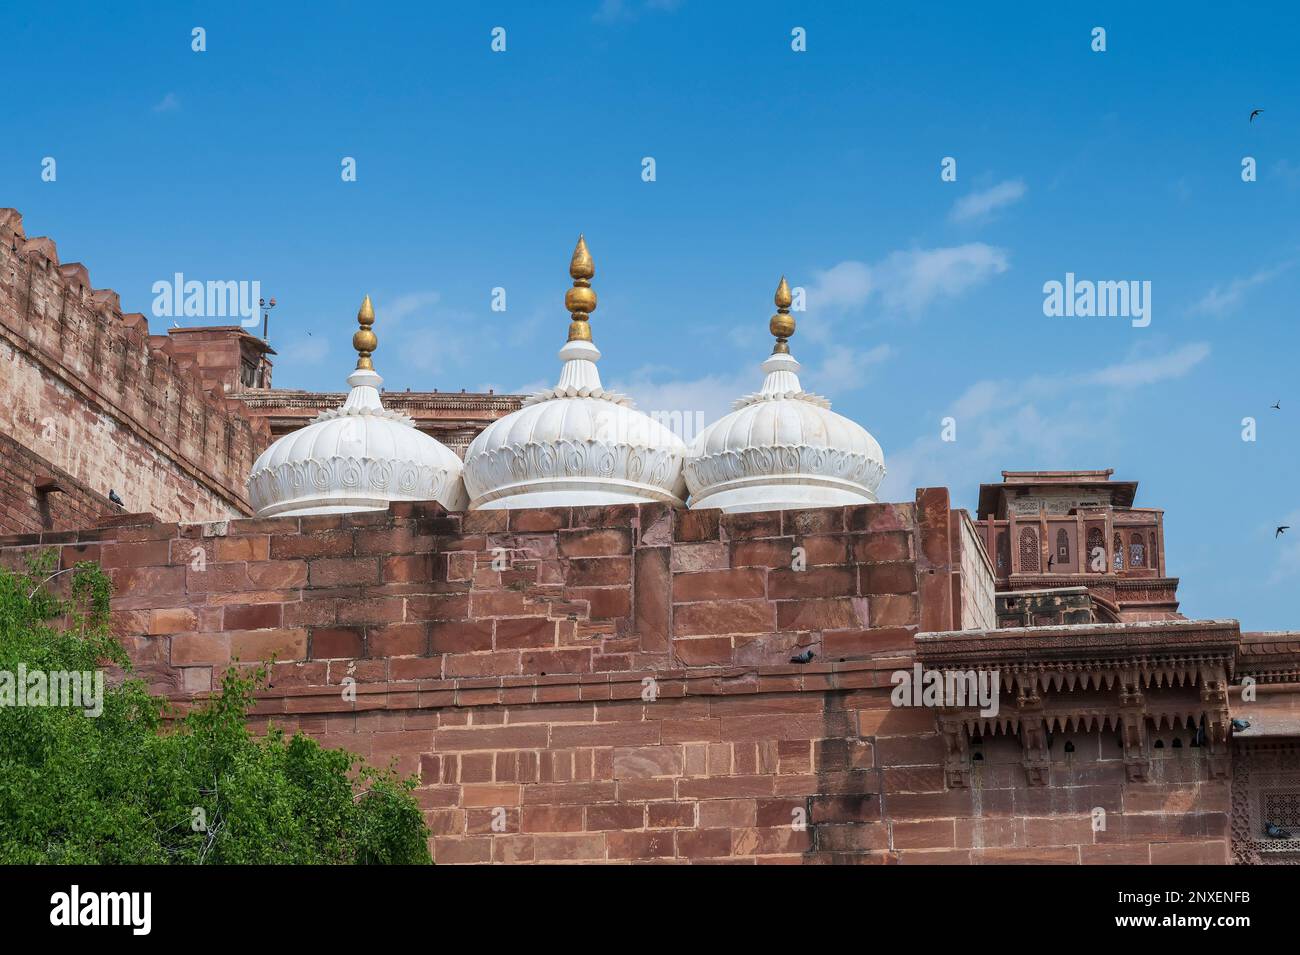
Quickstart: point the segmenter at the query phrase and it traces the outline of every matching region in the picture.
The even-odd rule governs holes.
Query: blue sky
[[[1237,617],[1248,630],[1299,627],[1292,598],[1300,581],[1300,390],[1295,383],[1300,254],[1300,73],[1293,62],[1299,15],[1279,2],[1232,14],[1201,4],[1025,5],[993,12],[982,5],[591,0],[585,3],[223,5],[63,4],[57,17],[37,6],[7,5],[0,15],[9,80],[0,153],[0,203],[22,210],[28,234],[53,236],[64,261],[84,261],[96,286],[116,288],[127,311],[150,311],[153,283],[177,272],[202,280],[258,279],[280,302],[271,324],[277,386],[339,389],[351,366],[349,340],[361,295],[374,296],[381,344],[375,360],[390,389],[525,389],[553,381],[568,319],[561,304],[575,235],[585,231],[597,267],[594,331],[606,384],[631,392],[643,409],[723,414],[734,397],[759,385],[773,289],[781,273],[809,293],[791,349],[804,364],[804,385],[871,430],[886,450],[885,500],[911,500],[914,486],[947,485],[961,507],[1001,470],[1114,467],[1118,478],[1140,480],[1138,504],[1166,508],[1167,560],[1189,617]],[[1042,284],[1066,276],[1152,282],[1151,324],[1139,329],[1123,318],[1044,316]],[[1241,181],[1242,157],[1257,159],[1258,182]],[[1090,50],[1092,27],[1106,28],[1107,52]],[[357,159],[357,182],[341,181],[342,157]],[[957,182],[940,181],[944,156],[957,159]],[[507,311],[490,311],[492,288],[507,289]],[[943,417],[956,418],[957,441],[939,440]],[[1241,440],[1243,417],[1258,419],[1258,440]],[[207,30],[207,52],[191,51],[193,27]],[[57,159],[57,181],[40,180],[45,156]],[[807,52],[791,50],[792,28],[806,29]],[[490,51],[495,26],[506,28],[506,52]],[[645,156],[656,159],[656,182],[641,179]]]

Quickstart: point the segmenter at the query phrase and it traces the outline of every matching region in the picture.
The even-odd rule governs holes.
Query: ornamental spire
[[[573,286],[565,295],[565,305],[572,316],[567,341],[581,341],[590,342],[592,338],[589,323],[590,313],[597,308],[597,296],[590,286],[590,281],[595,272],[593,260],[588,250],[584,237],[580,234],[569,268],[570,275],[574,281]]]
[[[782,276],[774,297],[774,301],[777,307],[777,313],[772,316],[769,323],[769,330],[776,339],[772,354],[789,354],[788,340],[795,332],[795,320],[790,313],[790,308],[792,301],[791,293],[786,278]]]
[[[370,297],[366,294],[356,317],[360,327],[354,334],[352,341],[353,347],[358,351],[357,369],[374,371],[370,355],[377,349],[377,337],[371,328],[375,321],[375,316]]]

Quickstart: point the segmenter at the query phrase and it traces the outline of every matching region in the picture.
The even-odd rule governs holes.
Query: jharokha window
[[[1085,556],[1089,569],[1098,572],[1104,572],[1105,549],[1103,532],[1100,528],[1094,527],[1088,531],[1087,540],[1087,552]],[[1099,555],[1100,563],[1096,562]]]
[[[1066,529],[1060,529],[1057,534],[1056,541],[1056,556],[1058,564],[1068,562],[1070,558],[1069,549],[1069,538]]]
[[[1114,570],[1119,571],[1124,570],[1124,551],[1122,539],[1118,532],[1114,534],[1113,541],[1114,548],[1113,551]]]
[[[1038,538],[1033,528],[1025,527],[1021,532],[1019,540],[1020,568],[1021,572],[1040,571]]]
[[[1130,567],[1145,567],[1145,549],[1142,534],[1135,532],[1131,535],[1130,542],[1130,548],[1129,563]]]

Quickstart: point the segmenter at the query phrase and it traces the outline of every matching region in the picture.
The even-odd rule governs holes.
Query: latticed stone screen
[[[1036,532],[1031,528],[1022,529],[1019,540],[1020,570],[1024,572],[1035,572],[1040,570],[1038,540]]]
[[[1300,828],[1300,791],[1290,791],[1286,792],[1266,792],[1262,794],[1263,818],[1267,821],[1272,822],[1284,828],[1295,830]]]

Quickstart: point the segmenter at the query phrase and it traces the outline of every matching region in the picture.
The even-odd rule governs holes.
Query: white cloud
[[[878,263],[870,265],[855,261],[841,262],[827,270],[818,272],[808,294],[809,309],[852,310],[863,308],[877,297],[886,309],[916,315],[937,300],[955,297],[1009,269],[1008,254],[1004,249],[977,242],[957,246],[894,252]]]
[[[440,293],[436,291],[420,291],[401,295],[391,300],[386,300],[376,309],[377,319],[381,327],[386,324],[395,325],[410,316],[426,310],[431,311],[441,298]]]
[[[949,214],[950,220],[955,223],[966,223],[989,220],[998,211],[1018,201],[1025,195],[1027,188],[1023,180],[1017,179],[1001,182],[984,191],[972,193],[957,200]]]
[[[881,492],[881,500],[909,500],[915,487],[936,486],[970,489],[970,475],[997,475],[1002,468],[1029,469],[1033,468],[1094,467],[1116,447],[1123,422],[1133,409],[1129,390],[1184,377],[1211,354],[1208,344],[1193,342],[1161,355],[1131,357],[1126,361],[1078,374],[1037,375],[1022,379],[983,379],[972,384],[935,417],[932,431],[896,452],[885,448],[888,473]],[[942,417],[952,416],[956,423],[956,441],[941,441]],[[973,506],[973,499],[958,502],[957,506]]]
[[[971,243],[960,246],[918,251],[892,253],[876,270],[883,300],[887,307],[916,314],[936,300],[954,297],[1008,269],[1007,253],[1002,249],[982,243]]]
[[[1112,365],[1087,375],[1086,382],[1113,387],[1133,387],[1181,377],[1210,355],[1210,345],[1203,342],[1186,344],[1172,352],[1151,358],[1137,359]]]
[[[881,344],[864,351],[855,350],[846,346],[833,346],[827,349],[823,359],[809,377],[814,390],[820,393],[844,393],[864,386],[868,379],[867,370],[893,357],[895,351],[889,344]]]
[[[556,381],[554,377],[551,378],[538,378],[521,384],[517,386],[510,391],[511,394],[527,396],[542,390],[554,387]]]
[[[678,433],[688,444],[699,431],[731,412],[736,399],[760,390],[764,375],[756,361],[747,364],[733,373],[715,373],[695,378],[672,377],[676,371],[672,366],[646,365],[636,370],[625,380],[612,379],[606,382],[609,388],[631,395],[639,411],[659,415],[676,430],[676,422],[681,421],[684,428]],[[864,386],[869,379],[870,370],[894,355],[894,349],[885,343],[865,350],[857,350],[844,346],[827,348],[816,367],[805,365],[801,376],[806,389],[820,393],[841,394]]]
[[[1295,264],[1293,260],[1272,267],[1260,270],[1247,277],[1234,279],[1227,283],[1214,286],[1203,298],[1191,307],[1191,313],[1222,315],[1236,309],[1250,291],[1271,281],[1291,268]]]
[[[854,261],[844,261],[827,270],[817,272],[814,283],[808,294],[810,307],[814,302],[819,309],[854,309],[865,305],[873,289],[870,269],[865,263]]]
[[[756,391],[761,385],[761,372],[755,367],[732,374],[713,374],[691,379],[670,377],[659,381],[658,376],[672,370],[663,366],[645,366],[635,371],[628,380],[611,380],[608,386],[613,390],[629,394],[642,412],[680,413],[684,416],[701,413],[706,424],[711,423],[729,412],[734,401],[744,394]]]

